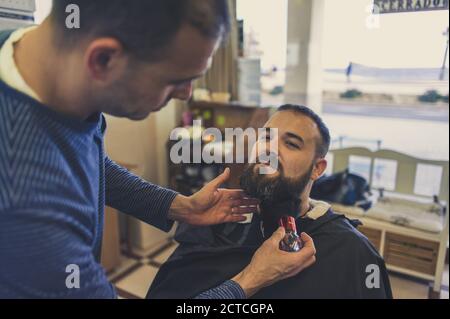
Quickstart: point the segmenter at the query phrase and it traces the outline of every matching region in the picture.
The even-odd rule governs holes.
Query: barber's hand
[[[305,233],[301,234],[301,238],[305,246],[299,252],[293,253],[283,251],[279,249],[280,243],[286,234],[284,228],[279,228],[270,239],[263,244],[255,254],[251,262],[248,267],[232,280],[237,283],[243,288],[248,298],[254,295],[261,289],[269,286],[277,282],[294,276],[315,263],[316,259],[315,257],[316,251],[312,238]]]
[[[255,199],[247,198],[242,190],[219,189],[219,187],[229,179],[230,175],[230,169],[228,168],[221,175],[209,183],[202,189],[191,197],[187,197],[179,195],[174,201],[170,209],[169,216],[170,219],[187,223],[193,225],[203,226],[234,222],[241,222],[246,220],[245,214],[256,213],[259,201]]]

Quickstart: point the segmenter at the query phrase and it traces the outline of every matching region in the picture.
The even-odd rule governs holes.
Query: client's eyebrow
[[[292,138],[297,140],[303,145],[305,144],[304,139],[300,136],[291,132],[287,132],[286,135],[288,138]]]

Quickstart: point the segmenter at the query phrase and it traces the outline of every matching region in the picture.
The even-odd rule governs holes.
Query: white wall
[[[180,109],[182,105],[180,102],[172,101],[167,107],[143,121],[138,122],[107,116],[108,128],[105,138],[106,150],[109,156],[117,162],[134,166],[138,166],[136,173],[146,179],[162,186],[167,186],[168,182],[167,172],[168,162],[166,145],[171,132],[178,124],[179,119],[181,119]]]
[[[289,10],[288,15],[288,40],[285,97],[285,103],[304,104],[311,108],[320,114],[322,111],[322,55],[323,25],[324,23],[323,16],[325,4],[325,0],[290,0],[288,3]]]
[[[144,121],[136,122],[107,116],[108,127],[105,139],[106,153],[115,161],[120,163],[139,167],[133,172],[153,183],[163,186],[168,185],[168,179],[167,175],[168,163],[166,144],[169,138],[171,130],[176,127],[177,123],[180,118],[180,105],[176,102],[171,102],[167,107],[157,114],[152,115]],[[133,219],[126,223],[128,226],[129,239],[133,247],[147,251],[159,246],[163,242],[167,241],[168,235],[152,227]]]
[[[51,10],[52,4],[52,0],[35,0],[36,4],[35,21],[38,25],[39,24],[47,17]]]

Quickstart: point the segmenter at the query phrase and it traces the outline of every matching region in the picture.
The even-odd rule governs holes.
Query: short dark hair
[[[278,110],[278,112],[285,111],[292,111],[303,115],[309,118],[314,121],[318,128],[321,137],[319,141],[317,141],[316,146],[316,156],[319,158],[324,158],[328,154],[330,147],[331,141],[330,132],[327,126],[319,115],[309,108],[305,106],[299,105],[288,104],[281,106]]]
[[[182,25],[187,24],[193,26],[205,36],[214,39],[225,38],[230,29],[230,15],[227,0],[54,0],[51,14],[51,18],[54,23],[57,36],[65,46],[72,47],[76,46],[79,39],[87,36],[96,37],[113,37],[120,41],[129,53],[144,60],[155,60],[163,56],[163,52],[180,29]],[[80,9],[81,28],[77,29],[66,29],[66,21],[68,14],[65,9],[71,4],[76,4]]]

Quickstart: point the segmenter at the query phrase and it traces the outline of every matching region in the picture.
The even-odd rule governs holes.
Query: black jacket
[[[317,220],[301,219],[297,223],[299,231],[308,233],[314,240],[317,251],[317,262],[312,266],[291,279],[285,280],[264,289],[252,298],[259,299],[322,299],[393,298],[385,263],[368,239],[355,228],[359,223],[329,211]],[[263,242],[258,216],[248,225],[233,224],[213,227],[194,227],[183,225],[179,227],[176,238],[180,245],[165,265],[162,266],[149,291],[147,298],[154,299],[189,299],[232,278],[245,268],[250,262],[254,253]],[[379,288],[370,289],[366,284],[366,280],[373,271],[370,264],[379,269]]]

